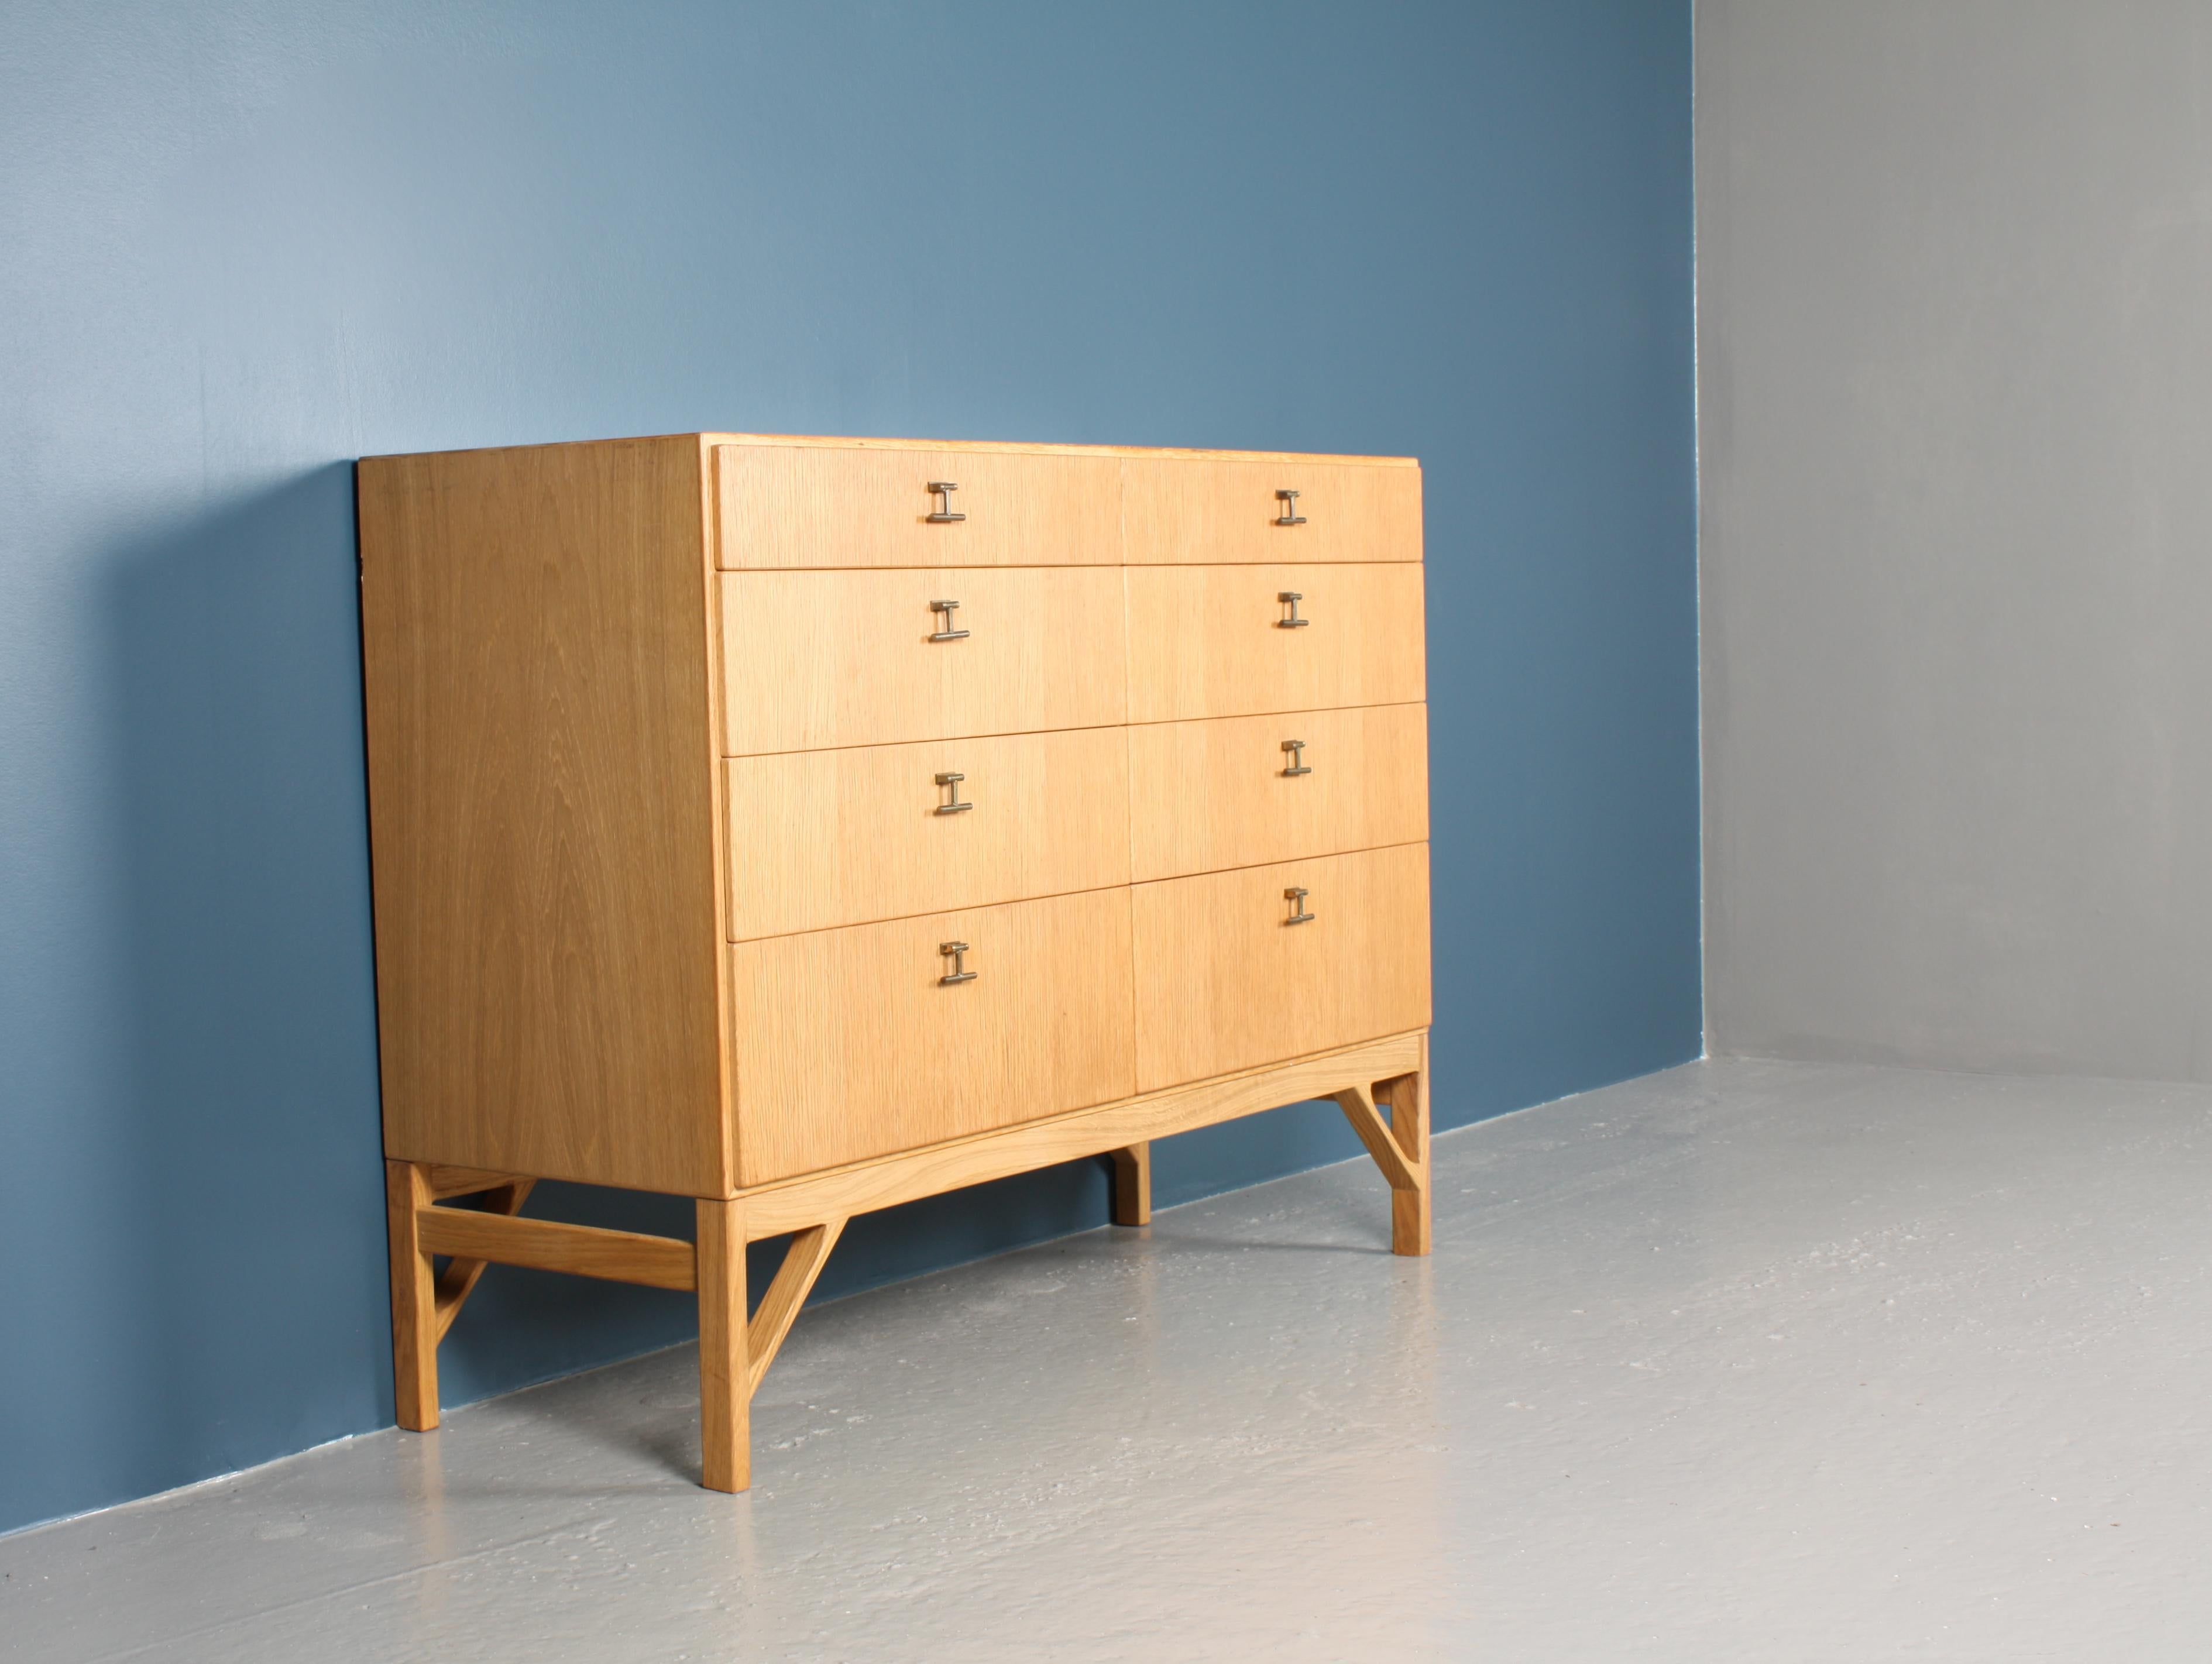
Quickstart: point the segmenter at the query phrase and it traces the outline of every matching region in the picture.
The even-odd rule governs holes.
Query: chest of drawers
[[[1429,919],[1420,472],[1406,460],[707,434],[364,459],[358,477],[373,863],[398,1419],[418,1430],[437,1424],[436,1347],[489,1262],[530,1265],[696,1292],[700,1305],[703,1474],[715,1489],[748,1484],[748,1401],[849,1217],[902,1201],[1084,1156],[1111,1159],[1116,1223],[1148,1218],[1151,1139],[1306,1098],[1335,1098],[1389,1184],[1395,1250],[1427,1252]],[[532,1185],[550,1177],[696,1198],[692,1242],[524,1217]],[[755,1304],[744,1286],[746,1242],[788,1236],[783,1266]]]

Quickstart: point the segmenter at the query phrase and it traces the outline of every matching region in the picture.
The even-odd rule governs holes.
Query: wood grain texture
[[[1384,1120],[1369,1088],[1356,1084],[1331,1094],[1388,1183],[1395,1189],[1419,1188],[1422,1180],[1399,1145],[1389,1122]]]
[[[1420,1060],[1422,1035],[1407,1033],[994,1132],[750,1191],[744,1197],[746,1230],[755,1239],[782,1235],[832,1218],[846,1218],[1053,1164],[1102,1154],[1287,1104],[1327,1096],[1346,1082],[1376,1080],[1413,1069]]]
[[[581,445],[364,460],[359,468],[362,618],[386,1147],[400,1157],[683,1193],[720,1193],[728,1187],[718,1009],[716,805],[699,450],[696,440]]]
[[[840,1217],[793,1234],[784,1258],[748,1326],[748,1393],[756,1393],[843,1230],[845,1220]]]
[[[419,1238],[428,1252],[690,1292],[696,1287],[693,1246],[676,1239],[453,1207],[424,1206],[416,1214]]]
[[[731,940],[740,940],[1124,884],[1130,879],[1127,730],[1101,728],[738,758],[726,762]],[[966,811],[940,814],[950,790],[935,781],[950,773]]]
[[[730,948],[736,1001],[741,1181],[749,1186],[1128,1096],[1133,1087],[1128,890],[1111,890],[741,944]],[[938,947],[956,939],[969,944],[965,963],[976,980],[949,987],[939,982],[951,963]]]
[[[748,1235],[747,1209],[742,1201],[702,1199],[696,1204],[702,1481],[703,1487],[726,1492],[741,1492],[750,1486],[750,1375],[745,1249]]]
[[[1137,885],[1131,894],[1135,956],[1139,1090],[1150,1090],[1387,1034],[1427,1027],[1431,1017],[1427,846],[1416,844]],[[1287,926],[1286,887],[1305,887],[1310,923]]]
[[[1423,568],[1419,564],[1132,566],[1127,568],[1129,721],[1139,723],[1421,701],[1425,696]],[[1286,610],[1276,598],[1286,591],[1302,594],[1298,614],[1310,622],[1303,629],[1278,628]]]
[[[1414,1188],[1393,1190],[1393,1253],[1415,1258],[1431,1253],[1432,1240],[1432,1196],[1430,1136],[1430,1042],[1425,1031],[1421,1037],[1419,1063],[1413,1070],[1376,1084],[1376,1101],[1388,1108],[1392,1133],[1419,1181]]]
[[[1134,726],[1128,733],[1131,863],[1134,878],[1142,881],[1423,841],[1428,837],[1426,711],[1420,704]],[[1310,773],[1286,777],[1293,754]],[[1287,754],[1285,741],[1303,740],[1303,750]]]
[[[720,580],[711,555],[718,535],[713,477],[713,450],[702,435],[697,448],[699,478],[709,487],[702,490],[698,507],[702,550],[709,552],[699,568],[706,660],[708,671],[708,772],[717,799],[713,821],[715,888],[714,913],[719,935],[725,932],[731,909],[727,814],[721,794],[725,785],[721,768],[727,660],[725,650]],[[715,953],[716,1031],[720,1044],[722,1090],[718,1131],[721,1163],[718,1194],[726,1197],[737,1189],[734,1068],[730,1048],[733,1008],[727,956]]]
[[[429,1166],[429,1181],[432,1195],[441,1200],[454,1196],[471,1194],[508,1186],[518,1181],[522,1175],[432,1163]]]
[[[1117,725],[1127,720],[1121,573],[1115,568],[726,573],[720,577],[726,670],[726,751],[732,756]],[[936,598],[960,602],[953,623],[970,633],[962,641],[929,641],[944,617],[929,605]]]
[[[424,1164],[387,1159],[387,1223],[397,1424],[410,1430],[427,1431],[440,1425],[440,1407],[436,1351],[438,1341],[434,1272],[430,1250],[423,1245],[416,1223],[421,1211],[431,1205],[429,1169]]]
[[[1113,565],[1121,560],[1120,466],[1115,459],[1080,454],[948,450],[938,447],[802,447],[749,445],[714,446],[719,516],[718,561],[724,568],[761,568]],[[954,483],[944,502],[963,520],[932,524],[927,517],[939,506],[927,484],[937,480]]]
[[[1206,460],[1146,456],[1121,462],[1123,558],[1128,564],[1259,562],[1418,562],[1423,552],[1421,473],[1418,468],[1325,463],[1312,459]],[[1297,492],[1294,510],[1304,524],[1279,525],[1288,506],[1275,495],[1283,489]]]

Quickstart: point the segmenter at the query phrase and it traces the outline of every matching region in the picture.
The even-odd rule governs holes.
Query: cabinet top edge
[[[847,435],[789,435],[708,431],[692,434],[630,436],[534,445],[464,447],[442,452],[383,453],[360,458],[362,462],[399,460],[416,456],[552,450],[576,445],[632,444],[668,440],[695,440],[705,446],[736,445],[769,447],[919,450],[1011,454],[1040,454],[1123,459],[1295,463],[1309,465],[1420,468],[1419,458],[1181,447],[1156,447],[1016,441],[942,440]]]

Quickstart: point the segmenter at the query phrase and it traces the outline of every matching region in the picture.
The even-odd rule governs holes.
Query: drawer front
[[[1129,720],[1145,722],[1421,701],[1425,695],[1422,567],[1416,563],[1359,565],[1132,567],[1127,570]]]
[[[1418,844],[1137,885],[1133,891],[1139,1090],[1148,1090],[1426,1026],[1430,1020],[1430,941],[1427,847]],[[1286,923],[1300,902],[1285,899],[1291,888],[1304,888],[1308,923]]]
[[[732,941],[1127,884],[1130,882],[1127,730],[1102,728],[729,759],[725,765]]]
[[[730,573],[720,574],[726,755],[734,756],[1121,724],[1127,717],[1122,573],[1113,568]],[[957,603],[950,611],[932,609],[937,600]]]
[[[1122,463],[1123,559],[1129,563],[1321,562],[1419,562],[1423,550],[1421,472],[1416,466],[1295,462],[1228,462],[1132,459]]]
[[[1120,467],[1115,458],[883,447],[726,446],[715,447],[719,564],[725,569],[1114,564],[1121,561]],[[939,482],[955,488],[940,495],[930,488]]]
[[[1418,704],[1138,726],[1128,730],[1131,856],[1134,878],[1144,881],[1425,841],[1428,837],[1425,708]]]
[[[1133,1092],[1129,890],[1113,890],[755,942],[730,947],[741,1183],[751,1185],[1115,1100]],[[973,980],[946,985],[954,961],[939,949],[951,941],[967,944],[962,963]]]

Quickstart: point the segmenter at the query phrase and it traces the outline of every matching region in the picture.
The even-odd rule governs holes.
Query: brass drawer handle
[[[1311,767],[1303,764],[1303,751],[1307,743],[1298,739],[1285,739],[1281,744],[1281,750],[1290,756],[1290,762],[1280,771],[1283,777],[1292,778],[1311,774]]]
[[[940,955],[951,958],[953,969],[939,977],[939,986],[952,986],[975,981],[978,974],[964,968],[964,955],[971,950],[965,942],[941,942],[939,950]]]
[[[1297,504],[1300,493],[1294,489],[1277,489],[1274,495],[1283,505],[1282,512],[1273,523],[1279,526],[1293,526],[1307,524],[1306,518],[1297,512]]]
[[[975,806],[972,801],[962,801],[957,787],[965,778],[963,774],[957,772],[937,773],[933,778],[939,786],[946,788],[946,801],[936,806],[933,812],[940,816],[968,811]]]
[[[1316,915],[1306,909],[1305,903],[1310,890],[1304,887],[1290,887],[1284,890],[1284,899],[1291,904],[1291,914],[1284,921],[1286,925],[1294,926],[1312,922]]]
[[[1277,621],[1277,627],[1288,629],[1308,627],[1311,621],[1298,615],[1298,604],[1304,598],[1301,592],[1279,592],[1278,598],[1279,603],[1285,604],[1288,610],[1286,615]]]
[[[943,614],[943,627],[927,638],[933,642],[946,641],[967,638],[970,633],[965,629],[956,629],[952,628],[952,615],[961,604],[956,599],[937,599],[929,603],[933,614]]]
[[[927,489],[936,499],[935,508],[927,517],[927,524],[948,524],[963,521],[966,517],[963,512],[951,511],[949,505],[949,495],[958,489],[957,483],[947,481],[927,482]]]

